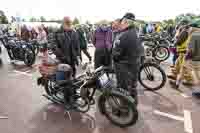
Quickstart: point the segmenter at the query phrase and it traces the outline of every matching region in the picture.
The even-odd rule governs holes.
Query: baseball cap
[[[122,17],[120,21],[122,21],[124,19],[128,19],[134,21],[135,19],[135,15],[132,13],[129,12],[127,13]]]

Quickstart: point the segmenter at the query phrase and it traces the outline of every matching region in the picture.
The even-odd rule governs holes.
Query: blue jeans
[[[56,81],[61,80],[65,80],[65,73],[61,71],[57,71],[56,74]]]

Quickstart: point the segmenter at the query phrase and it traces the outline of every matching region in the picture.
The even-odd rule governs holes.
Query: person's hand
[[[77,57],[78,65],[80,65],[82,61],[81,60],[80,56]]]
[[[81,60],[79,56],[77,56],[77,58],[75,62],[78,67],[80,63],[81,65]]]

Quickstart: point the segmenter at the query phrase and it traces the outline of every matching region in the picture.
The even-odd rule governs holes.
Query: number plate
[[[102,87],[106,85],[109,81],[109,80],[108,76],[104,73],[103,75],[99,77],[99,80]]]

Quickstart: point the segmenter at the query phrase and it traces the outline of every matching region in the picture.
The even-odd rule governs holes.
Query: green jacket
[[[87,49],[87,43],[86,39],[84,35],[84,32],[80,29],[77,30],[79,37],[80,49]]]

